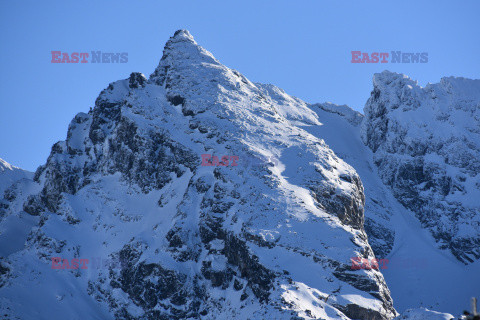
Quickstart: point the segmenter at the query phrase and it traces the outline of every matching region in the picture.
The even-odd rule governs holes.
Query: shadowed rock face
[[[23,210],[40,218],[40,224],[30,233],[25,251],[48,265],[51,255],[80,257],[96,253],[128,262],[117,268],[113,267],[90,274],[72,271],[71,277],[99,304],[119,319],[256,319],[273,318],[392,319],[396,313],[382,274],[375,270],[351,270],[350,257],[374,258],[363,227],[365,198],[362,183],[354,169],[335,155],[325,143],[302,129],[298,124],[319,124],[318,117],[304,102],[271,85],[254,84],[239,73],[222,65],[209,52],[197,45],[188,31],[180,30],[168,41],[159,65],[148,79],[140,73],[133,73],[128,79],[114,82],[101,92],[91,112],[78,114],[70,123],[66,141],[55,143],[46,164],[37,169],[30,194],[22,199]],[[201,166],[200,154],[238,156],[238,165],[225,167]],[[271,158],[279,159],[276,163],[263,161],[254,165],[243,160]],[[38,281],[47,281],[40,275]]]
[[[480,81],[460,78],[443,78],[440,83],[422,88],[415,82],[405,76],[385,71],[374,76],[374,89],[365,107],[365,118],[362,124],[362,138],[374,153],[374,159],[382,179],[392,190],[397,200],[414,213],[425,227],[429,229],[441,248],[449,250],[461,261],[466,264],[480,258],[480,203],[478,196],[480,192],[480,87]]]

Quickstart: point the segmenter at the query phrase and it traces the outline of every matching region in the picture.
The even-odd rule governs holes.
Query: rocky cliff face
[[[374,88],[365,108],[365,118],[362,124],[362,137],[364,142],[374,153],[374,161],[384,183],[390,187],[398,201],[413,212],[425,228],[431,231],[441,249],[450,250],[461,262],[468,264],[480,258],[480,86],[480,80],[472,80],[461,78],[443,78],[439,84],[429,85],[423,88],[406,76],[385,71],[374,76]]]
[[[342,160],[319,138],[306,131],[303,127],[319,125],[318,115],[303,102],[270,85],[254,84],[239,73],[222,65],[207,51],[198,45],[188,31],[180,30],[167,43],[159,65],[149,78],[134,72],[128,79],[114,82],[101,92],[92,111],[76,115],[68,129],[67,139],[55,144],[46,163],[38,169],[30,186],[22,197],[7,199],[10,208],[18,208],[39,220],[28,235],[25,247],[2,260],[1,313],[13,317],[22,313],[24,319],[33,319],[36,315],[79,314],[107,319],[297,319],[392,319],[396,313],[382,274],[376,270],[351,270],[351,257],[375,258],[363,227],[365,198],[362,183],[354,169]],[[100,257],[120,260],[122,264],[96,269],[51,270],[52,256],[67,259]],[[202,153],[217,156],[220,161],[202,165]],[[15,301],[33,301],[22,307]],[[27,285],[33,281],[38,285],[33,289]],[[14,209],[7,209],[6,215],[14,214]],[[227,161],[236,156],[237,162]],[[256,161],[250,159],[277,159]]]
[[[304,127],[312,134],[325,140],[329,147],[343,160],[354,167],[360,177],[364,187],[365,199],[365,218],[364,227],[368,236],[368,240],[377,258],[386,258],[391,252],[394,246],[395,238],[395,226],[391,218],[394,213],[398,211],[395,201],[377,174],[372,159],[372,154],[360,138],[360,129],[364,116],[345,105],[341,106],[330,103],[308,105],[318,116],[322,124],[318,126]]]

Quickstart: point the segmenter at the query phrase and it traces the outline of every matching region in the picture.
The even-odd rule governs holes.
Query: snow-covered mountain
[[[386,185],[390,186],[396,198],[407,208],[414,212],[424,227],[431,231],[441,249],[448,249],[461,261],[467,264],[480,259],[480,81],[453,77],[443,78],[439,84],[428,85],[423,89],[414,81],[403,75],[389,72],[374,75],[373,82],[374,88],[365,108],[365,120],[362,124],[362,139],[374,153],[374,160],[380,176]]]
[[[423,226],[412,211],[403,206],[400,199],[396,198],[389,185],[384,184],[375,163],[373,151],[362,142],[361,135],[362,115],[346,107],[325,103],[310,106],[318,115],[322,125],[308,127],[307,130],[316,136],[322,137],[329,147],[343,160],[353,166],[360,177],[365,189],[365,228],[369,242],[377,258],[389,260],[386,269],[381,270],[391,292],[395,308],[402,313],[407,309],[425,307],[439,311],[458,314],[469,308],[469,297],[477,296],[480,282],[480,261],[466,265],[453,255],[451,251],[439,249],[436,239],[429,229]],[[418,315],[421,310],[406,313]],[[430,317],[427,311],[425,319]]]
[[[32,185],[33,173],[23,170],[8,163],[0,158],[0,260],[6,257],[10,254],[23,248],[26,236],[30,231],[35,219],[24,212],[22,213],[22,205],[18,200],[13,204],[15,198],[20,200],[25,198],[26,194],[31,192],[30,186]],[[2,270],[0,265],[0,274]],[[3,282],[0,278],[0,284]]]
[[[376,270],[351,270],[350,257],[374,258],[363,228],[364,197],[362,184],[354,169],[335,155],[322,141],[300,128],[296,124],[320,125],[316,115],[304,102],[289,96],[272,86],[257,86],[237,72],[222,65],[208,52],[196,44],[191,35],[182,29],[168,41],[159,65],[149,79],[138,73],[109,85],[100,95],[92,112],[78,114],[70,124],[66,141],[55,143],[46,164],[37,170],[34,179],[39,191],[33,192],[23,204],[24,211],[41,219],[29,235],[24,249],[10,255],[3,263],[2,313],[32,319],[41,314],[46,317],[82,315],[94,319],[184,319],[188,318],[289,319],[293,317],[343,319],[354,318],[391,319],[395,314],[389,291],[381,273]],[[124,264],[97,269],[52,270],[52,257],[86,259],[97,257],[122,259]],[[202,154],[237,157],[239,162],[221,166],[202,166]],[[248,159],[269,157],[279,160],[254,165]]]
[[[423,255],[451,271],[475,277],[479,261],[465,265],[436,245],[437,234],[423,220],[432,217],[410,206],[404,190],[406,183],[390,183],[383,159],[395,156],[397,169],[410,160],[387,147],[389,137],[400,133],[389,127],[389,112],[379,115],[377,103],[387,104],[398,89],[376,84],[363,116],[347,107],[327,103],[310,105],[274,86],[251,82],[238,72],[223,65],[197,43],[186,30],[178,30],[167,43],[158,66],[149,78],[133,72],[128,79],[116,81],[101,92],[91,112],[77,114],[69,125],[66,140],[55,144],[47,161],[33,175],[7,181],[1,207],[0,314],[7,319],[57,319],[59,314],[72,319],[390,319],[397,315],[394,305],[402,311],[418,302],[443,312],[458,312],[456,304],[476,288],[473,283],[462,280],[466,287],[461,295],[444,278],[432,299],[432,289],[415,287],[447,271],[423,272],[403,268],[371,269],[352,269],[351,258],[391,259],[408,254]],[[465,220],[450,221],[451,237],[473,244],[450,249],[461,262],[475,261],[475,226],[465,232]],[[475,200],[456,193],[455,200],[422,194],[424,203],[459,204],[475,215]],[[405,313],[405,319],[417,317],[447,319],[449,315],[418,309]],[[478,192],[478,173],[462,181],[468,196]],[[457,95],[448,96],[453,105],[464,96],[460,90],[476,91],[476,84],[456,84]],[[444,170],[449,174],[453,165],[467,176],[471,167],[454,164]],[[389,282],[397,288],[399,304],[390,297]],[[425,101],[414,95],[409,100],[421,110]],[[474,135],[463,141],[467,149],[479,142]],[[382,78],[402,77],[391,73],[375,75],[375,84]],[[473,94],[458,108],[462,110],[472,107]],[[433,127],[426,130],[440,141],[444,141]],[[457,128],[462,132],[469,129],[471,123]],[[447,99],[440,89],[435,89],[437,96]],[[431,136],[415,134],[419,141]],[[422,283],[416,275],[428,277]],[[398,284],[403,279],[407,289]]]
[[[33,173],[23,170],[8,163],[4,160],[0,158],[0,194],[3,195],[5,191],[11,187],[15,184],[24,179],[32,179]]]

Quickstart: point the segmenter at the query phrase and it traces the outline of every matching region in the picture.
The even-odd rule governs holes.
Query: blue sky
[[[45,162],[53,143],[66,138],[68,124],[77,112],[87,112],[102,89],[115,80],[127,78],[132,71],[142,72],[148,76],[158,64],[165,43],[176,29],[187,28],[198,42],[224,64],[239,71],[252,81],[274,84],[308,102],[330,102],[348,105],[361,112],[372,88],[371,80],[373,73],[388,70],[405,73],[423,85],[429,82],[438,82],[442,76],[460,76],[480,79],[480,1],[284,1],[144,1],[0,1],[0,40],[2,45],[0,64],[0,157],[13,164],[32,171]],[[351,53],[354,49],[364,52],[428,52],[428,64],[351,64]],[[51,50],[66,52],[128,52],[128,64],[51,64]]]

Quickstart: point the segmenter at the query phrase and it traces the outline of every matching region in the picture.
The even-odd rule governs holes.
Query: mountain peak
[[[176,31],[172,37],[167,42],[164,48],[163,55],[158,66],[150,76],[150,80],[160,85],[163,85],[170,72],[186,71],[188,69],[193,65],[197,65],[205,63],[220,65],[220,63],[216,60],[212,54],[197,44],[193,37],[188,30],[181,29]],[[193,70],[189,70],[190,73]]]
[[[411,78],[404,74],[393,72],[386,70],[382,71],[384,72],[379,73],[375,73],[373,77],[373,83],[374,87],[383,86],[397,86],[400,84],[405,84],[410,85],[413,87],[418,86],[418,82],[411,79]]]
[[[4,171],[13,171],[20,168],[14,166],[7,162],[1,158],[0,159],[0,173]]]
[[[190,41],[195,43],[195,41],[193,37],[188,30],[184,29],[180,29],[176,31],[175,31],[174,35],[170,38],[173,39],[186,41]]]

